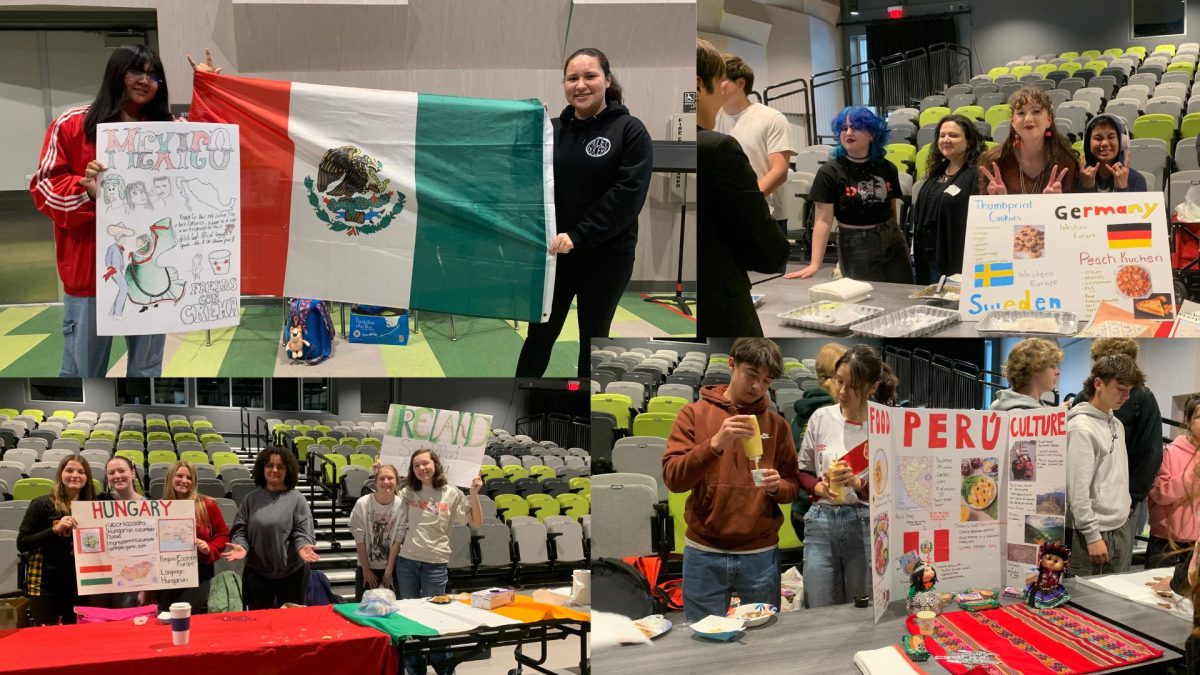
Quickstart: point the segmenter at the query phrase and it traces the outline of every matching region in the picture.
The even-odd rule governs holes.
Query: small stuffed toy
[[[910,578],[910,587],[906,603],[909,614],[914,614],[919,611],[928,610],[939,612],[943,608],[943,604],[940,594],[936,591],[937,575],[936,569],[929,562],[918,562]]]
[[[290,357],[295,360],[299,360],[303,359],[303,351],[305,347],[311,346],[309,342],[303,339],[302,332],[302,328],[298,325],[293,325],[289,330],[290,337],[286,345],[287,350]]]
[[[1071,548],[1059,543],[1045,543],[1039,548],[1037,573],[1030,575],[1025,591],[1028,606],[1042,609],[1055,608],[1070,601],[1070,595],[1060,581],[1069,561]]]

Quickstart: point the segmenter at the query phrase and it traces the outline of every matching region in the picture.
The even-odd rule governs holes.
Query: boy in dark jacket
[[[790,245],[772,216],[748,159],[735,138],[712,131],[722,100],[719,88],[725,66],[721,54],[706,41],[697,38],[697,121],[699,128],[697,135],[697,232],[698,313],[697,320],[697,337],[763,336],[762,328],[750,295],[750,282],[746,271],[775,272],[785,265]]]

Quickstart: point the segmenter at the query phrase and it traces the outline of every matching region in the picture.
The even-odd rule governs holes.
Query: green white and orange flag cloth
[[[555,234],[552,129],[539,101],[492,100],[341,87],[195,73],[190,120],[239,124],[242,159],[242,293],[322,299],[542,323],[549,316],[555,261],[547,249]]]

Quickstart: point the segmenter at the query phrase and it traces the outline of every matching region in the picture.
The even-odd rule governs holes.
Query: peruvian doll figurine
[[[1070,556],[1070,549],[1066,545],[1055,543],[1045,543],[1039,548],[1037,573],[1030,575],[1031,581],[1026,585],[1025,594],[1028,606],[1043,609],[1054,608],[1067,603],[1070,599],[1069,594],[1061,582],[1061,577],[1065,570]]]
[[[934,567],[928,562],[918,562],[910,578],[910,588],[908,592],[906,607],[909,614],[913,614],[926,610],[940,612],[943,605],[940,595],[935,589],[937,581],[937,573]]]

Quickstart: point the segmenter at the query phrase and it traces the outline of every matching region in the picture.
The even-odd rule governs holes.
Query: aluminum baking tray
[[[789,326],[825,332],[845,332],[854,324],[882,314],[885,310],[879,307],[834,301],[820,301],[789,310],[776,316]]]
[[[1062,311],[1006,310],[991,310],[986,313],[977,325],[976,330],[982,334],[1007,334],[1073,336],[1078,332],[1078,318],[1075,313]]]
[[[958,310],[929,306],[912,306],[907,308],[852,325],[851,330],[855,335],[871,337],[919,337],[939,331],[960,320]]]
[[[908,296],[911,299],[918,299],[923,300],[929,303],[944,304],[957,304],[961,293],[961,285],[953,282],[947,282],[942,288],[941,294],[937,293],[938,285],[936,284],[929,285],[914,292]],[[950,297],[946,297],[948,294],[954,294]]]

